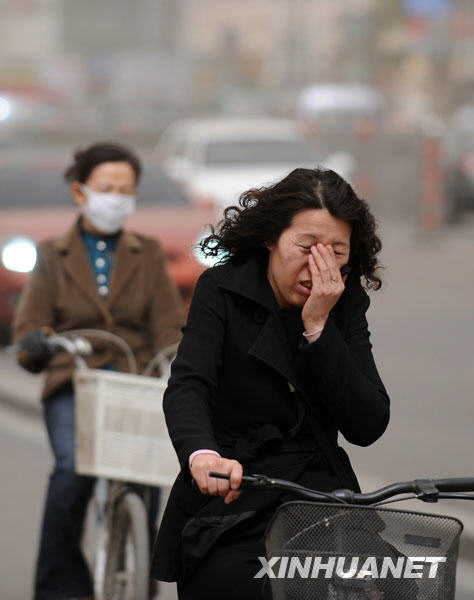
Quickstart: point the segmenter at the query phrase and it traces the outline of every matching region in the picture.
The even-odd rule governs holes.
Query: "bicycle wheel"
[[[133,492],[127,492],[119,502],[115,510],[110,534],[104,582],[104,600],[147,600],[148,596],[149,576],[149,546],[146,511],[141,498]]]

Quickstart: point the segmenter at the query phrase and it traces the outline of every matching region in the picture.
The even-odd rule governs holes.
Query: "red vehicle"
[[[36,259],[36,243],[42,239],[60,235],[68,229],[77,217],[77,211],[70,198],[67,185],[62,178],[63,162],[50,158],[37,156],[21,162],[0,158],[0,329],[3,339],[7,336],[15,305]],[[180,290],[185,301],[189,303],[197,278],[205,267],[194,257],[193,248],[213,216],[204,209],[190,206],[180,190],[155,167],[145,166],[143,179],[138,188],[138,207],[136,212],[127,222],[127,228],[157,238],[162,242],[169,261],[169,270]]]

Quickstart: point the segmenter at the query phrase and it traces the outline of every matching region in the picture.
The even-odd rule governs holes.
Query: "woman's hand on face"
[[[319,243],[310,247],[309,265],[312,281],[312,286],[311,293],[305,303],[302,310],[302,318],[306,332],[310,333],[322,330],[331,310],[334,306],[345,289],[344,282],[347,276],[341,278],[340,271],[332,246]]]
[[[238,488],[241,484],[243,471],[242,465],[237,461],[219,457],[213,454],[207,454],[203,453],[194,457],[190,468],[191,474],[201,492],[205,494],[225,496],[224,502],[227,504],[235,500],[240,496],[241,492]],[[210,471],[213,471],[230,475],[230,480],[220,479],[208,476]]]

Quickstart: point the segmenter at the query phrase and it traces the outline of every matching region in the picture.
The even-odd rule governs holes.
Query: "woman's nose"
[[[309,266],[309,259],[308,259],[305,264],[302,270],[301,276],[303,280],[311,280],[311,272]]]

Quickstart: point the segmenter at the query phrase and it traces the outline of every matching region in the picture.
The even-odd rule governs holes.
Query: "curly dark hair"
[[[223,220],[218,223],[216,227],[211,227],[211,234],[200,242],[200,250],[208,257],[219,257],[219,264],[243,262],[249,255],[267,252],[266,247],[277,242],[282,232],[289,227],[295,214],[303,210],[312,209],[327,209],[332,216],[343,220],[351,225],[351,248],[349,261],[354,275],[365,278],[365,287],[377,290],[382,287],[382,280],[378,273],[381,268],[376,257],[382,246],[380,239],[376,234],[377,224],[366,202],[358,197],[349,183],[332,170],[320,168],[297,168],[276,184],[265,187],[251,189],[240,195],[239,206],[231,206],[225,209]]]

